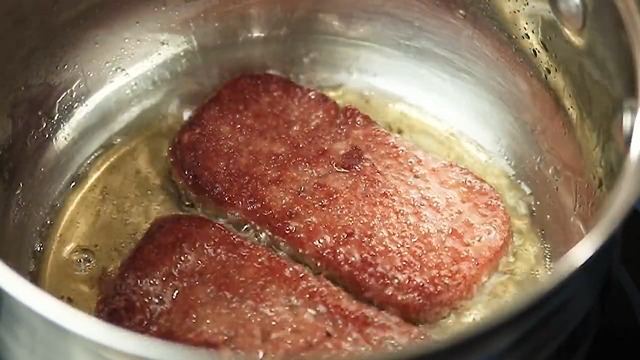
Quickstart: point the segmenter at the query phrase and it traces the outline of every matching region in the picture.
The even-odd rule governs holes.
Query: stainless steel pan
[[[224,79],[247,70],[280,70],[305,84],[327,88],[341,86],[388,93],[406,104],[429,112],[442,125],[486,149],[490,157],[508,166],[533,195],[532,216],[550,249],[554,270],[543,286],[514,307],[444,343],[422,345],[399,354],[380,354],[386,356],[449,358],[542,358],[574,326],[599,292],[614,250],[610,238],[640,193],[640,138],[631,134],[637,117],[640,58],[640,15],[636,1],[542,0],[366,1],[222,0],[109,1],[25,0],[0,3],[0,41],[5,49],[0,60],[0,329],[0,359],[209,359],[213,353],[135,334],[99,321],[40,289],[31,279],[38,253],[51,244],[43,241],[51,227],[51,217],[82,165],[120,131],[148,110],[178,113],[190,110]]]

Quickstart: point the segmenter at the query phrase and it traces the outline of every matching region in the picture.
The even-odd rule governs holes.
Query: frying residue
[[[172,180],[166,154],[168,146],[184,119],[176,116],[160,116],[150,125],[119,135],[119,140],[104,148],[78,175],[65,198],[63,206],[57,213],[46,243],[46,248],[38,268],[38,282],[45,290],[85,312],[93,313],[99,290],[100,279],[106,274],[113,273],[139,240],[152,220],[162,215],[195,211],[181,195]],[[511,217],[513,236],[512,243],[498,270],[479,291],[473,299],[463,304],[448,317],[426,329],[434,339],[444,339],[510,305],[518,295],[533,288],[552,270],[540,235],[531,218],[531,207],[534,201],[530,190],[514,178],[509,168],[489,156],[480,148],[439,127],[437,121],[401,102],[392,101],[388,97],[339,88],[324,91],[342,104],[352,104],[371,116],[384,127],[399,134],[434,155],[457,163],[469,169],[494,187],[501,196]],[[244,233],[264,242],[264,234],[245,228]]]

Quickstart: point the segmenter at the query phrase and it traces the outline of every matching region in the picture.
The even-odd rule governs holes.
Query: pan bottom
[[[38,284],[47,291],[82,311],[92,314],[100,288],[100,279],[105,275],[113,272],[134,247],[152,220],[163,215],[194,212],[193,208],[183,200],[171,179],[166,153],[170,142],[185,118],[189,116],[190,108],[174,110],[170,115],[152,107],[148,111],[141,114],[97,152],[77,175],[54,217],[52,228],[48,234],[44,252],[39,260],[36,273]],[[476,297],[436,324],[430,325],[428,330],[435,339],[444,339],[482,320],[512,304],[518,296],[529,293],[552,271],[547,249],[531,219],[533,199],[526,186],[514,179],[510,171],[497,163],[478,146],[438,126],[438,122],[415,108],[382,93],[365,92],[342,87],[322,89],[341,104],[351,104],[361,109],[384,127],[403,136],[432,154],[467,167],[490,184],[501,194],[511,218],[514,237],[509,250],[498,270],[480,290]]]

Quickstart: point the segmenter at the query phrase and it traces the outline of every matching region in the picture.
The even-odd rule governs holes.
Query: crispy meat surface
[[[271,233],[278,248],[335,282],[357,297],[415,323],[435,321],[448,313],[460,302],[473,296],[476,290],[496,269],[510,242],[511,237],[510,220],[499,196],[493,188],[468,170],[455,164],[435,158],[377,125],[371,118],[350,106],[342,107],[319,91],[303,87],[283,77],[269,74],[248,74],[229,81],[181,128],[170,149],[170,158],[176,179],[201,205],[236,215]]]
[[[170,340],[258,358],[279,358],[297,356],[330,357],[365,353],[369,351],[391,350],[424,338],[423,330],[383,311],[357,301],[327,280],[312,274],[302,266],[281,258],[269,249],[240,238],[220,225],[200,216],[184,215],[172,215],[155,220],[132,253],[122,264],[116,277],[110,281],[109,289],[101,295],[96,310],[97,316],[111,323],[142,333]]]

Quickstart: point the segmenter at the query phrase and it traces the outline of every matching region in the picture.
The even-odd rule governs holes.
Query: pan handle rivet
[[[584,28],[586,19],[584,0],[551,0],[550,5],[552,12],[565,29],[571,32],[579,32]]]

